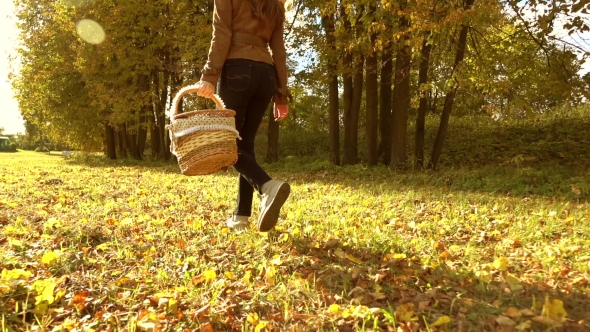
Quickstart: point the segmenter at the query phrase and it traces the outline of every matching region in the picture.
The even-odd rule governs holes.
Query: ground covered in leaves
[[[394,171],[384,167],[340,167],[289,160],[268,166],[272,176],[292,183],[292,196],[285,206],[276,231],[260,234],[253,229],[236,235],[223,224],[233,208],[238,176],[232,171],[204,177],[181,177],[175,165],[105,161],[101,158],[80,156],[66,161],[59,156],[27,152],[0,155],[0,325],[3,331],[183,331],[334,331],[543,331],[547,330],[590,331],[590,206],[589,142],[581,133],[576,144],[560,136],[545,139],[535,155],[535,142],[521,145],[524,152],[515,153],[510,142],[488,147],[494,151],[507,151],[484,165],[460,165],[433,172]],[[483,158],[494,154],[477,151]]]

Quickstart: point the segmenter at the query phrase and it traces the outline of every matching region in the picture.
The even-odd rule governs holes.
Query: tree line
[[[451,114],[482,114],[497,117],[519,117],[551,112],[556,106],[581,104],[588,95],[588,79],[579,76],[585,50],[581,46],[558,37],[564,34],[574,35],[590,31],[585,15],[590,8],[590,2],[491,0],[327,0],[297,0],[290,4],[285,34],[290,44],[291,91],[294,96],[291,118],[281,130],[323,132],[329,141],[329,159],[333,164],[382,163],[395,166],[413,162],[415,169],[436,168],[441,157]],[[21,44],[20,52],[21,67],[12,80],[29,135],[48,137],[81,149],[102,150],[111,158],[126,157],[142,159],[148,149],[153,158],[170,159],[165,111],[176,91],[183,86],[197,82],[209,48],[213,0],[61,0],[18,0],[17,4]],[[91,18],[105,30],[105,42],[95,45],[84,42],[77,33],[76,23]],[[279,125],[268,117],[268,160],[278,159]],[[433,147],[425,147],[425,121],[427,114],[435,114],[441,120]],[[188,97],[182,107],[209,107],[208,102]],[[408,151],[409,139],[414,139],[414,151]]]

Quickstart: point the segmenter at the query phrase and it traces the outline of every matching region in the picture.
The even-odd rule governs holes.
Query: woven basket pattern
[[[177,157],[181,173],[190,176],[211,174],[232,166],[238,160],[238,154],[236,140],[239,134],[235,130],[235,111],[226,109],[222,101],[215,95],[213,99],[219,109],[199,110],[180,114],[176,114],[179,100],[183,94],[196,91],[196,87],[190,86],[181,90],[174,99],[172,106],[173,107],[168,128],[170,132],[171,143],[171,150]],[[210,129],[216,127],[220,129]]]
[[[174,126],[174,132],[178,132],[186,130],[196,126],[215,125],[225,125],[230,126],[235,128],[235,120],[233,116],[221,117],[214,117],[198,115],[193,117],[185,118],[175,119],[173,126]]]

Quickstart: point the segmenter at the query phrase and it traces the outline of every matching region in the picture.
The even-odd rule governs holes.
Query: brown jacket
[[[275,97],[275,102],[281,104],[287,104],[287,80],[286,53],[283,36],[283,24],[277,25],[266,24],[254,18],[251,10],[250,3],[246,0],[214,0],[213,35],[206,65],[203,69],[201,79],[216,85],[226,59],[246,59],[268,63],[274,65],[277,76],[278,93]]]

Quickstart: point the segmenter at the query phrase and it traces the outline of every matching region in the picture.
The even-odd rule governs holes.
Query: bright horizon
[[[14,16],[15,8],[12,0],[0,0],[0,13],[3,13],[0,19],[0,104],[2,108],[0,111],[0,126],[5,129],[4,134],[11,135],[25,132],[24,122],[20,113],[18,104],[14,96],[10,82],[8,77],[11,71],[9,56],[16,56],[16,48],[19,31],[16,26],[16,20]]]

